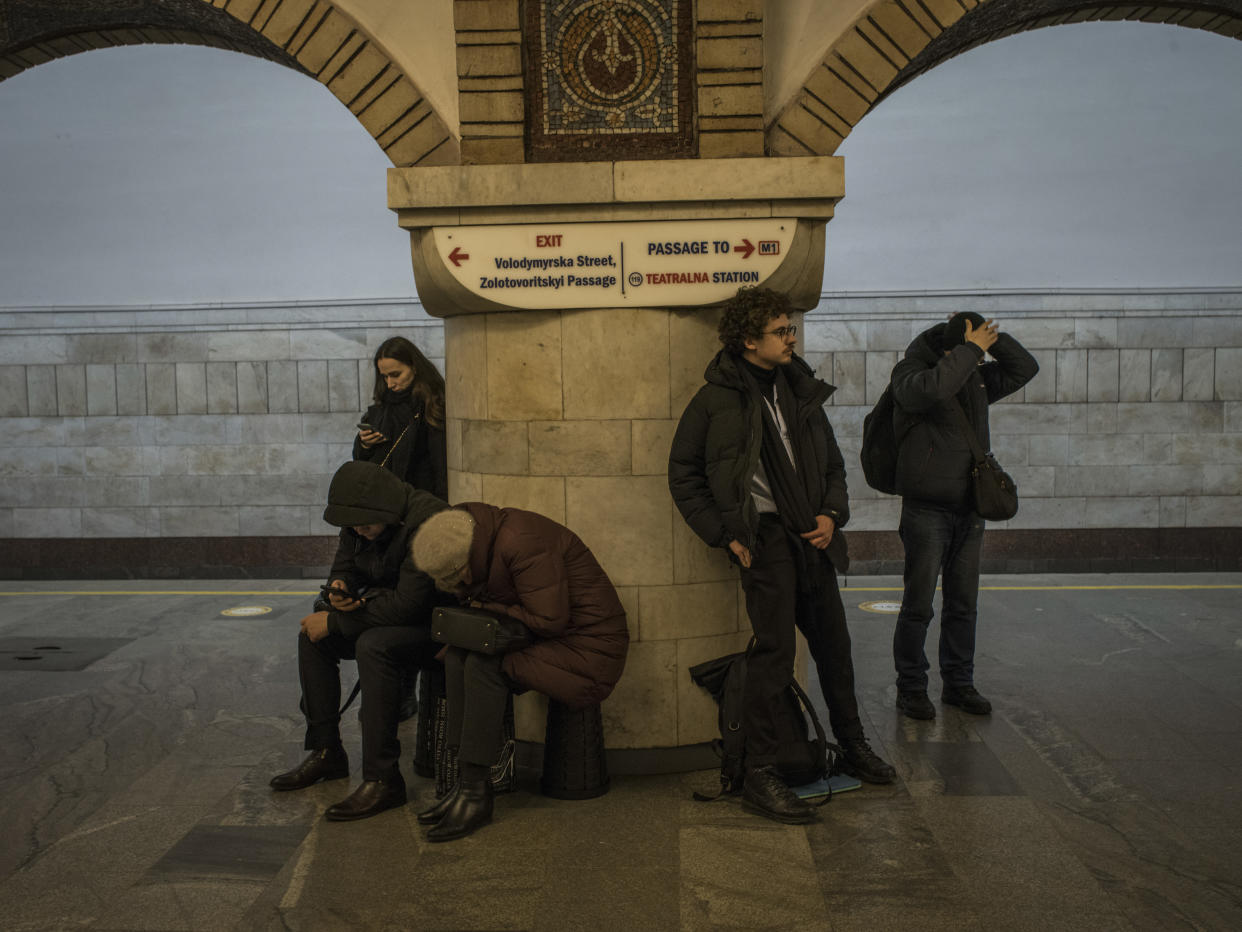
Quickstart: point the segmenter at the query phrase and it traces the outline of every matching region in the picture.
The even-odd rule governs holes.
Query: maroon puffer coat
[[[477,521],[470,554],[470,598],[489,610],[503,612],[523,622],[541,640],[504,658],[503,670],[514,682],[575,708],[597,704],[609,695],[623,671],[629,640],[625,611],[611,582],[585,544],[569,529],[535,512],[471,502],[460,505]]]

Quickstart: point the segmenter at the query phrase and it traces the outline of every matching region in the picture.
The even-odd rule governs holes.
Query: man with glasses
[[[745,691],[746,772],[742,805],[769,818],[792,824],[813,821],[816,811],[785,786],[774,766],[777,741],[774,724],[782,695],[793,674],[796,626],[806,637],[827,703],[832,731],[843,749],[848,770],[869,783],[890,783],[896,772],[873,752],[864,735],[855,694],[850,639],[835,573],[849,566],[843,528],[849,514],[843,459],[822,406],[833,392],[794,351],[796,328],[789,320],[790,303],[786,295],[762,288],[743,288],[725,305],[718,332],[723,348],[705,369],[706,382],[685,409],[673,441],[669,465],[669,489],[685,521],[707,544],[725,549],[739,567],[755,644],[750,654]]]

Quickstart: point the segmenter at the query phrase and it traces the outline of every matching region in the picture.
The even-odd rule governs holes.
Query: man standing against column
[[[740,569],[754,639],[745,688],[746,775],[743,792],[744,807],[781,822],[800,823],[815,819],[815,810],[789,790],[774,768],[776,707],[793,675],[796,625],[806,637],[828,706],[832,731],[844,750],[848,769],[866,782],[889,783],[896,772],[873,752],[864,736],[855,695],[850,639],[835,573],[849,565],[844,535],[839,529],[849,520],[844,463],[823,406],[834,388],[815,378],[809,366],[793,353],[796,327],[789,322],[790,302],[785,295],[763,288],[742,288],[725,307],[718,329],[723,348],[706,368],[706,382],[683,412],[670,452],[669,484],[672,497],[688,525],[708,544],[726,549]]]
[[[939,648],[942,702],[979,716],[991,713],[991,703],[976,690],[973,678],[977,601],[984,520],[974,512],[972,478],[974,455],[962,431],[959,404],[984,451],[990,449],[988,406],[1021,388],[1039,372],[1036,360],[1013,338],[976,313],[962,312],[918,335],[892,372],[893,428],[898,439],[897,492],[903,497],[899,531],[905,550],[903,601],[894,632],[893,649],[898,691],[897,708],[910,718],[928,720],[937,714],[927,694],[929,664],[924,649],[938,575],[942,575],[942,603]],[[984,363],[985,354],[993,355],[993,362]]]

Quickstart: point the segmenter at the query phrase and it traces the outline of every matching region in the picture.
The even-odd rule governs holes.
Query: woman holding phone
[[[397,335],[384,341],[374,355],[375,381],[371,403],[359,423],[353,449],[353,459],[372,462],[392,472],[407,483],[447,501],[447,478],[444,424],[444,379],[412,342]]]

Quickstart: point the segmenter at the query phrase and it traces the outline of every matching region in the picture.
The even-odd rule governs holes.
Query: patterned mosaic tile
[[[527,4],[526,56],[536,67],[538,79],[528,82],[528,158],[532,161],[593,160],[694,155],[692,62],[693,58],[692,10],[690,0],[536,0]]]

